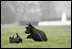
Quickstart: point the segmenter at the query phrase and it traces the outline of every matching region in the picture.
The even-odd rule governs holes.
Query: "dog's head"
[[[25,34],[26,33],[27,34],[32,33],[32,29],[34,28],[30,23],[26,25],[28,26],[24,28],[26,28]]]
[[[10,35],[9,39],[10,43],[13,43],[14,41],[14,36],[11,37]]]

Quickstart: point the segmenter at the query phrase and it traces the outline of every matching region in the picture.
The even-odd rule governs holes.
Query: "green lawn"
[[[1,48],[71,48],[71,26],[36,26],[36,28],[37,28],[44,31],[48,38],[48,41],[46,42],[38,42],[34,41],[31,39],[26,39],[27,35],[28,34],[23,33],[25,32],[25,27],[23,26],[7,26],[1,25]],[[10,44],[9,41],[9,36],[14,35],[15,38],[16,34],[15,34],[17,31],[18,33],[21,37],[23,39],[23,43],[17,43],[19,44],[14,43]]]

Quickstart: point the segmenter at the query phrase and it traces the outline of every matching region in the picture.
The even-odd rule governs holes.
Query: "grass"
[[[34,41],[31,39],[26,39],[27,35],[27,34],[24,33],[25,29],[25,26],[3,26],[2,24],[1,29],[1,48],[71,48],[71,26],[36,26],[36,28],[37,28],[44,31],[48,38],[48,41],[46,42],[38,42]],[[23,43],[17,43],[19,44],[14,43],[10,44],[9,41],[9,36],[14,35],[15,38],[16,34],[15,34],[17,31],[18,33],[21,37],[23,39]]]

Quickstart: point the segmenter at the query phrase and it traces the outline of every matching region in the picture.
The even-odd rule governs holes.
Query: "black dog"
[[[21,42],[22,44],[22,40],[18,34],[16,32],[17,37],[15,39],[13,35],[13,37],[10,37],[9,41],[11,42],[9,43],[17,43]]]
[[[40,30],[39,30],[34,27],[29,23],[28,25],[27,23],[28,27],[26,27],[26,31],[24,32],[27,34],[31,34],[27,36],[27,38],[31,38],[36,41],[47,41],[48,40],[44,32]]]

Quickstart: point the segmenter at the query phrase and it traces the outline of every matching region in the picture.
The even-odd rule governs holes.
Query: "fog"
[[[36,25],[52,25],[52,24],[56,25],[60,24],[58,25],[71,25],[71,1],[1,1],[1,24],[4,25],[8,24],[19,25],[25,25],[30,22],[31,24]]]

